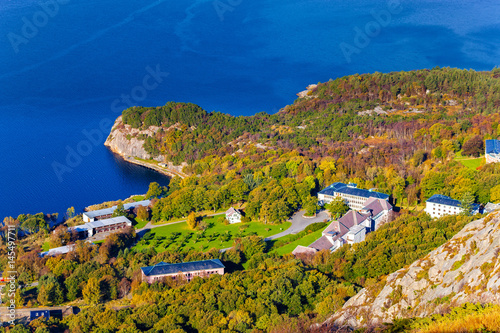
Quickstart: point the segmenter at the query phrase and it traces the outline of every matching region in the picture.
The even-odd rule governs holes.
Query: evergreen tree
[[[460,206],[462,209],[462,214],[466,215],[470,215],[473,207],[474,201],[475,203],[475,198],[471,192],[466,192],[462,197]]]

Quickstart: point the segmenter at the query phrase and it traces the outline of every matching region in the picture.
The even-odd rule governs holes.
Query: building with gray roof
[[[318,200],[322,203],[328,203],[332,201],[335,197],[339,197],[343,198],[350,209],[358,210],[364,207],[365,203],[369,198],[374,198],[389,201],[389,195],[371,190],[362,189],[358,188],[356,184],[347,184],[336,182],[329,186],[318,193]]]
[[[75,231],[85,238],[90,237],[98,233],[104,232],[117,231],[124,228],[128,227],[132,227],[132,223],[129,219],[124,216],[120,216],[101,220],[97,220],[90,222],[77,226],[68,228],[69,232]]]
[[[435,194],[426,201],[426,207],[424,211],[429,214],[432,218],[441,217],[447,215],[452,215],[459,214],[463,212],[463,208],[461,206],[461,201],[453,199],[447,196],[440,194]],[[471,213],[482,213],[482,207],[478,204],[473,204],[472,206]]]
[[[106,219],[112,217],[112,215],[117,208],[117,206],[111,206],[113,207],[103,209],[85,212],[83,214],[83,222],[92,222],[96,220]],[[124,209],[127,211],[134,209],[140,206],[148,207],[152,201],[148,200],[141,201],[130,203],[123,204]]]
[[[141,268],[142,276],[142,280],[149,283],[153,283],[157,281],[162,281],[165,277],[170,277],[173,279],[180,277],[184,278],[189,281],[197,276],[202,277],[206,277],[215,274],[223,275],[225,267],[219,259],[212,259],[210,260],[197,261],[180,263],[169,263],[161,262],[153,266],[143,267]]]
[[[321,237],[307,247],[312,250],[308,253],[313,253],[317,251],[326,250],[333,252],[345,244],[352,244],[364,241],[366,233],[374,231],[386,220],[389,213],[393,208],[389,202],[383,199],[371,198],[366,201],[366,206],[359,211],[350,210],[343,216],[339,219],[331,222],[323,231]],[[293,253],[306,253],[305,247],[297,247]]]

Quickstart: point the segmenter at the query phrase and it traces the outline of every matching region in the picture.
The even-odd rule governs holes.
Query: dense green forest
[[[446,68],[432,70],[354,75],[319,84],[304,97],[273,115],[262,113],[249,117],[236,117],[216,112],[208,113],[195,105],[169,102],[164,107],[150,108],[134,107],[123,111],[123,122],[134,127],[146,128],[152,125],[163,128],[153,137],[146,137],[144,147],[154,155],[161,155],[166,161],[189,162],[183,172],[193,176],[183,180],[173,178],[168,198],[160,200],[153,213],[154,221],[184,216],[191,211],[214,210],[247,201],[246,213],[249,217],[269,223],[280,223],[299,207],[314,209],[313,196],[321,189],[335,181],[356,183],[363,188],[374,188],[391,195],[396,205],[413,206],[422,203],[434,193],[441,193],[460,200],[468,193],[473,195],[477,202],[484,203],[500,199],[499,176],[495,166],[481,166],[477,169],[468,168],[454,157],[476,157],[484,153],[484,139],[498,138],[500,117],[495,111],[500,105],[500,70],[480,72]]]
[[[188,162],[184,170],[188,177],[171,179],[166,195],[154,200],[150,214],[143,212],[146,220],[156,222],[186,217],[190,214],[225,209],[232,205],[242,207],[246,219],[267,224],[280,224],[300,208],[312,213],[318,209],[316,192],[336,181],[354,182],[361,188],[373,188],[391,195],[391,201],[403,209],[358,245],[344,247],[333,253],[322,251],[309,256],[276,255],[260,236],[236,237],[232,249],[221,254],[217,248],[204,253],[187,248],[157,253],[153,247],[137,250],[131,247],[137,240],[134,230],[117,233],[96,246],[77,241],[75,251],[52,258],[41,258],[39,244],[48,239],[55,243],[66,243],[68,235],[62,231],[48,235],[51,216],[40,214],[5,218],[0,249],[0,269],[5,269],[7,250],[4,225],[14,225],[28,234],[17,257],[20,288],[16,301],[19,306],[74,304],[82,308],[81,313],[58,320],[35,320],[28,326],[17,325],[11,332],[214,332],[317,332],[330,330],[309,326],[325,319],[363,287],[383,284],[385,276],[424,256],[447,241],[474,217],[463,215],[431,219],[421,211],[425,200],[437,192],[460,200],[470,195],[479,203],[500,202],[500,165],[479,163],[477,168],[461,162],[484,154],[483,139],[498,138],[500,129],[500,70],[479,72],[437,67],[432,70],[354,75],[319,84],[303,97],[273,115],[262,113],[249,117],[235,117],[217,112],[208,113],[196,105],[170,102],[157,108],[134,107],[123,111],[123,123],[135,128],[162,127],[154,137],[142,136],[147,151],[177,164]],[[229,274],[186,282],[169,280],[150,285],[141,282],[140,268],[160,262],[178,262],[214,258],[222,259]]]
[[[251,332],[285,332],[299,327],[306,331],[309,325],[330,315],[363,287],[382,282],[384,276],[411,263],[445,242],[474,218],[467,216],[451,216],[434,220],[423,214],[418,215],[405,213],[368,236],[366,241],[352,246],[345,246],[340,250],[331,254],[326,251],[296,259],[292,255],[280,256],[267,252],[265,242],[256,235],[236,240],[234,248],[222,254],[215,249],[205,253],[194,251],[168,251],[157,253],[153,248],[140,251],[129,250],[129,246],[135,235],[132,230],[112,235],[100,247],[78,242],[74,252],[51,258],[39,258],[36,251],[31,251],[19,258],[19,269],[27,286],[32,281],[39,281],[38,287],[24,287],[16,300],[20,304],[48,306],[75,301],[93,306],[83,308],[79,314],[67,317],[62,321],[54,319],[33,321],[29,326],[43,332],[58,332],[69,328],[71,332]],[[168,280],[150,285],[141,281],[139,268],[161,262],[182,262],[220,257],[229,269],[229,274],[207,278],[195,278],[192,282]],[[117,312],[103,305],[94,306],[106,302],[119,305]],[[37,327],[48,328],[43,331]]]

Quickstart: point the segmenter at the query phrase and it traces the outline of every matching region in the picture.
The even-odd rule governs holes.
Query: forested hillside
[[[143,135],[144,147],[153,156],[160,156],[167,162],[188,162],[183,172],[193,176],[182,180],[173,178],[168,198],[159,201],[153,215],[154,220],[185,216],[189,211],[215,210],[233,204],[247,202],[247,214],[252,218],[273,223],[281,222],[300,206],[314,211],[314,196],[318,190],[336,181],[357,183],[360,188],[373,188],[391,195],[395,203],[406,207],[418,205],[437,192],[460,200],[467,198],[483,204],[500,199],[499,174],[495,165],[482,166],[481,159],[472,159],[484,154],[484,139],[497,138],[499,133],[500,71],[479,72],[445,68],[432,70],[354,75],[319,84],[304,97],[273,115],[262,113],[249,117],[235,117],[217,112],[207,113],[196,105],[170,102],[164,106],[153,108],[134,107],[124,111],[122,128],[114,127],[113,131],[126,130],[126,126],[145,129],[151,126],[161,126],[154,136]]]
[[[477,218],[466,214],[432,219],[422,211],[425,200],[435,193],[449,195],[468,204],[500,201],[500,164],[483,164],[484,139],[498,138],[500,129],[500,70],[481,72],[437,68],[432,70],[354,75],[319,84],[302,97],[272,116],[263,112],[250,117],[235,117],[217,112],[208,113],[197,105],[171,102],[156,108],[135,107],[124,110],[120,124],[113,129],[109,139],[120,130],[125,138],[132,128],[152,157],[184,166],[185,178],[172,177],[166,194],[154,200],[150,214],[144,212],[144,224],[171,221],[189,217],[196,222],[196,216],[224,210],[232,206],[242,209],[246,223],[281,224],[300,208],[312,215],[318,208],[316,192],[336,181],[357,183],[359,187],[387,193],[398,207],[391,219],[359,244],[345,246],[333,253],[322,251],[308,256],[279,255],[258,235],[235,236],[232,249],[221,253],[217,248],[202,253],[190,247],[199,237],[187,238],[175,250],[157,251],[152,243],[159,240],[150,236],[142,238],[140,248],[132,246],[137,240],[134,229],[119,233],[94,246],[78,241],[74,251],[51,258],[39,258],[40,246],[49,239],[63,242],[67,232],[57,232],[51,235],[43,214],[5,219],[6,223],[32,233],[23,239],[17,262],[20,288],[16,301],[17,306],[49,306],[68,304],[80,306],[83,312],[62,319],[35,320],[28,326],[19,325],[12,332],[117,332],[327,332],[333,328],[310,326],[324,321],[362,288],[383,289],[387,275],[422,258],[449,240],[468,223]],[[169,279],[149,285],[141,280],[140,268],[163,261],[171,263],[218,258],[227,266],[227,274],[189,282]],[[0,249],[0,270],[6,270],[8,249],[4,236]],[[202,237],[205,229],[195,227],[192,233]]]

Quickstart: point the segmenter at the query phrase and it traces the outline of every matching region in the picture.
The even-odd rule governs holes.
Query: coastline
[[[165,167],[160,166],[153,163],[142,161],[133,156],[125,155],[120,152],[115,150],[106,142],[105,146],[109,149],[116,155],[117,155],[121,158],[127,162],[151,169],[158,172],[171,178],[177,176],[183,179],[187,177],[187,175],[172,169]]]

